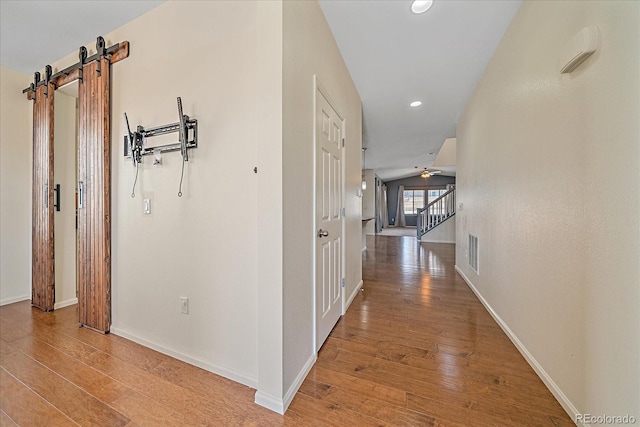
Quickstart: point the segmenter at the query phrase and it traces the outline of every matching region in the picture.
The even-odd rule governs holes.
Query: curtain
[[[383,209],[382,202],[382,184],[380,180],[376,177],[376,221],[375,225],[376,229],[376,233],[382,232],[382,207]]]
[[[382,197],[381,195],[382,203],[381,201],[382,209],[382,228],[389,228],[388,213],[387,191],[387,186],[383,184],[382,189]]]
[[[406,222],[404,210],[403,196],[404,190],[404,186],[399,186],[398,195],[395,223],[394,225],[397,227],[406,227]]]

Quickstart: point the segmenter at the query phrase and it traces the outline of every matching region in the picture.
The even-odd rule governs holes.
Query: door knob
[[[318,231],[318,236],[319,238],[323,237],[327,237],[329,234],[328,230],[324,230],[320,229]]]

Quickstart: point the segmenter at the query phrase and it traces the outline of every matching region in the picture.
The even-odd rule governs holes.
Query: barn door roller
[[[88,57],[88,50],[83,46],[80,47],[78,52],[79,62],[53,74],[50,65],[45,66],[45,78],[41,81],[41,75],[38,71],[34,75],[34,82],[22,91],[27,94],[28,99],[34,99],[37,87],[50,83],[56,88],[60,87],[75,80],[83,81],[83,66],[94,61],[98,61],[97,68],[98,75],[101,75],[101,60],[106,57],[112,64],[129,56],[129,42],[125,41],[118,43],[107,48],[104,38],[98,35],[96,42],[96,53]],[[46,89],[45,95],[48,95],[48,89]]]

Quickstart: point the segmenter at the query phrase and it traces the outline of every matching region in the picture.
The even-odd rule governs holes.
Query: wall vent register
[[[478,243],[478,237],[471,234],[467,237],[469,238],[469,243],[468,248],[469,254],[468,258],[469,266],[479,275],[479,265],[478,248],[479,250]]]

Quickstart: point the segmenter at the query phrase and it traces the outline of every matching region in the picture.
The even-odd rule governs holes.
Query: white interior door
[[[316,291],[316,349],[320,348],[338,320],[342,311],[342,142],[343,121],[333,108],[319,89],[317,89],[315,126],[316,138]]]

